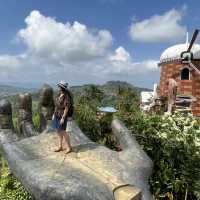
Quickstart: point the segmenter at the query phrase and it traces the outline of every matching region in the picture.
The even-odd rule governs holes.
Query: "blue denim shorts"
[[[60,122],[61,118],[56,117],[55,116],[53,121],[52,119],[52,127],[57,130],[66,130],[67,124],[67,119],[66,117],[63,124],[60,124]]]

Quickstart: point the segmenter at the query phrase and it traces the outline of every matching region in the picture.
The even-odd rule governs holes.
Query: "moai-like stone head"
[[[40,127],[41,131],[45,130],[48,126],[49,130],[51,126],[51,121],[54,110],[54,104],[53,93],[53,89],[48,85],[46,84],[41,88],[40,93],[39,105],[40,119]]]
[[[12,110],[11,103],[7,100],[1,100],[0,103],[0,129],[10,129],[10,128],[12,129],[13,128],[12,117]]]

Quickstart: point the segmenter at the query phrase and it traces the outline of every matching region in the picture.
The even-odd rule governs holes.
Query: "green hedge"
[[[120,117],[132,131],[133,135],[135,135],[140,144],[154,162],[154,166],[153,173],[150,179],[151,190],[154,195],[155,199],[185,200],[183,199],[191,200],[200,199],[200,129],[196,119],[195,121],[191,115],[186,116],[180,113],[176,113],[171,116],[147,115],[140,114],[136,115],[131,113],[125,116],[121,113]]]

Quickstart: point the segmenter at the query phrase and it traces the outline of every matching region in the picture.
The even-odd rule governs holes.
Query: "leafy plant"
[[[121,118],[132,131],[133,135],[135,135],[138,141],[147,153],[152,159],[154,163],[153,173],[150,179],[151,190],[154,195],[155,199],[171,199],[175,200],[190,199],[190,200],[199,199],[200,167],[200,129],[196,119],[195,121],[191,115],[184,115],[180,113],[176,113],[172,116],[146,115],[141,114],[135,115],[135,113],[128,116],[121,116]]]
[[[75,110],[75,118],[83,132],[92,140],[101,144],[108,146],[109,148],[117,150],[117,144],[112,132],[111,128],[112,114],[106,114],[100,117],[99,119],[97,116],[98,106],[101,106],[102,96],[103,98],[103,92],[94,86],[91,86],[91,88],[87,88],[83,95],[79,97],[80,98],[76,101]]]
[[[17,181],[17,180],[12,174],[6,164],[5,160],[0,155],[1,159],[0,168],[0,199],[3,200],[33,200],[33,198],[24,188],[21,184],[21,183]]]

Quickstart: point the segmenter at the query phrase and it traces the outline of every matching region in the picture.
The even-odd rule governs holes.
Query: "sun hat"
[[[68,89],[68,83],[64,81],[60,81],[57,85],[62,88],[66,90]]]

